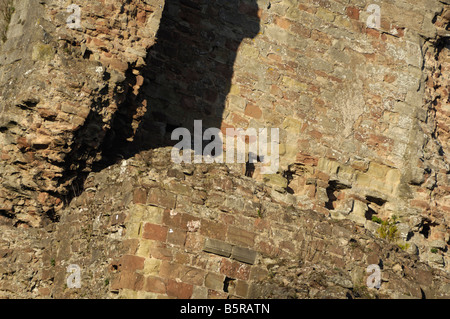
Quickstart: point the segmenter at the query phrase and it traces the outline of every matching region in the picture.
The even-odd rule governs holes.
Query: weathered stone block
[[[164,207],[165,208],[172,209],[175,207],[176,199],[176,195],[173,194],[164,190],[162,190],[158,188],[152,188],[149,193],[148,196],[147,200],[147,204]]]
[[[203,251],[208,252],[222,256],[226,257],[230,257],[230,256],[232,252],[232,245],[228,243],[221,241],[213,239],[206,239],[205,242],[203,250]]]
[[[231,243],[235,244],[249,247],[253,247],[254,246],[256,234],[233,226],[229,226],[227,234],[227,238]]]
[[[221,262],[220,269],[220,273],[225,275],[230,278],[236,279],[247,280],[249,279],[251,266],[236,261],[232,261],[228,259],[224,258],[223,258]]]
[[[190,299],[193,293],[193,285],[188,284],[180,282],[180,283],[174,280],[169,280],[167,286],[167,295],[170,297],[175,297],[178,299]]]
[[[148,277],[147,277],[145,282],[144,289],[145,291],[157,293],[161,294],[165,294],[166,292],[166,283],[164,279],[158,277],[150,276]]]
[[[179,229],[170,228],[168,231],[167,240],[168,243],[179,246],[184,246],[186,239],[186,231]]]
[[[127,255],[123,256],[120,262],[121,268],[124,271],[131,271],[140,270],[144,268],[144,264],[145,258],[137,256],[130,255]]]
[[[206,275],[205,282],[205,286],[208,288],[213,289],[219,291],[223,290],[225,276],[222,274],[213,273],[209,273]]]
[[[249,264],[253,264],[255,263],[257,254],[256,251],[246,248],[237,246],[233,246],[231,254],[231,258],[235,259],[242,262]]]
[[[150,239],[164,242],[165,240],[166,242],[167,234],[168,230],[167,227],[149,223],[145,223],[143,233],[143,238],[148,239]]]
[[[226,232],[227,228],[226,225],[208,220],[203,219],[201,223],[200,233],[206,237],[212,238],[220,240],[224,240],[226,236]]]

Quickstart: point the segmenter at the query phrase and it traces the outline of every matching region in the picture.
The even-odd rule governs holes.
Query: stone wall
[[[350,220],[335,221],[315,211],[298,208],[296,195],[286,193],[244,175],[245,165],[185,165],[177,165],[166,161],[170,147],[141,153],[135,157],[88,176],[85,186],[86,190],[65,209],[60,221],[41,229],[14,228],[3,218],[1,227],[0,296],[6,298],[257,298],[450,298],[450,278],[448,274],[419,261],[418,256],[410,254],[380,238]],[[366,267],[371,264],[381,265],[381,289],[367,288]],[[69,265],[79,265],[81,272],[81,288],[68,288]]]
[[[1,169],[0,182],[0,211],[14,219],[16,224],[38,227],[58,219],[58,212],[71,197],[85,175],[92,169],[93,163],[102,159],[102,145],[109,142],[104,138],[111,126],[115,114],[133,88],[140,87],[137,83],[139,76],[135,68],[140,68],[145,62],[146,51],[154,42],[155,32],[158,28],[157,9],[161,4],[157,1],[138,1],[134,2],[112,1],[78,1],[82,22],[80,28],[70,28],[66,21],[73,11],[68,10],[71,1],[32,1],[14,1],[15,12],[12,17],[5,41],[0,47],[0,81],[1,85],[0,134]]]
[[[352,0],[202,1],[160,0],[118,1],[75,1],[81,7],[81,28],[70,29],[66,22],[70,1],[17,1],[4,43],[0,45],[0,209],[2,224],[2,296],[186,297],[319,297],[324,296],[447,297],[446,274],[449,270],[448,177],[448,41],[449,1],[372,1],[381,8],[380,27],[367,28],[369,1]],[[178,166],[171,164],[168,149],[174,127],[192,129],[194,120],[202,119],[205,127],[232,128],[280,128],[280,171],[268,176],[256,171],[249,173],[240,165],[208,165]],[[397,241],[389,244],[377,238],[378,225],[372,217],[385,219],[399,216]],[[380,291],[362,291],[366,266],[381,263],[384,282]],[[67,265],[82,266],[84,290],[64,289]]]

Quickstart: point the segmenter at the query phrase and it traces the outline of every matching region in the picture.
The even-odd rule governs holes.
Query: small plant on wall
[[[392,217],[384,220],[379,221],[380,225],[380,226],[377,230],[378,234],[381,238],[385,239],[390,242],[395,242],[398,238],[398,229],[396,225],[397,223],[398,217],[394,215]]]

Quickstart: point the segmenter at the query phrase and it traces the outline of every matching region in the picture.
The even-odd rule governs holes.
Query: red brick
[[[254,225],[255,229],[259,231],[270,230],[270,222],[261,218],[258,218],[254,220]]]
[[[201,222],[200,234],[205,235],[203,236],[207,237],[220,240],[225,240],[226,236],[227,229],[227,225],[214,222],[210,220],[203,219]]]
[[[142,290],[143,289],[144,281],[144,277],[140,274],[133,272],[125,271],[127,272],[123,272],[118,276],[112,280],[111,287],[110,289],[113,291],[116,291],[120,289],[130,289],[136,291]]]
[[[163,214],[163,224],[169,227],[173,227],[182,229],[187,230],[187,227],[183,227],[182,223],[183,219],[183,213],[180,213],[174,210],[166,209]]]
[[[318,131],[314,129],[315,130],[310,131],[308,134],[315,139],[319,140],[320,139],[322,138],[322,133],[321,133]]]
[[[332,44],[332,40],[331,39],[326,33],[316,30],[312,30],[311,35],[311,39],[315,41],[326,45],[330,45]]]
[[[173,194],[164,190],[162,190],[158,188],[152,188],[149,192],[147,202],[147,204],[158,206],[170,209],[174,209],[176,201],[176,196]]]
[[[178,228],[171,228],[168,233],[167,237],[167,241],[170,245],[171,244],[178,246],[184,246],[186,239],[186,231]]]
[[[292,32],[297,34],[305,38],[307,38],[311,37],[311,30],[307,28],[303,25],[296,23],[295,22],[292,26],[291,30]]]
[[[181,264],[190,264],[191,260],[191,254],[179,251],[176,251],[174,254],[174,262]]]
[[[188,232],[187,235],[185,246],[186,251],[191,252],[201,252],[203,248],[203,245],[205,240],[204,236],[197,233],[194,233]]]
[[[190,299],[192,295],[193,291],[193,285],[188,284],[180,282],[181,283],[179,283],[174,280],[170,280],[168,281],[167,290],[167,295],[171,297],[175,297],[178,299]]]
[[[235,279],[248,280],[250,272],[251,266],[250,266],[246,264],[235,261],[231,261],[230,259],[224,258],[221,260],[220,272],[228,277]]]
[[[271,87],[270,92],[273,95],[278,96],[276,97],[281,97],[283,96],[283,92],[277,85],[273,84]]]
[[[120,263],[120,270],[125,271],[133,271],[140,270],[144,268],[144,264],[145,258],[137,256],[129,255],[125,255],[121,258]]]
[[[380,32],[376,30],[371,28],[367,28],[366,30],[366,34],[369,36],[377,38],[381,37],[380,36]]]
[[[182,274],[180,278],[182,282],[199,286],[203,285],[205,279],[206,273],[204,270],[192,267],[186,266],[185,267],[184,265]]]
[[[165,226],[156,225],[156,224],[147,223],[144,225],[143,238],[148,239],[164,242],[166,241],[167,237],[168,228]]]
[[[386,76],[385,74],[384,81],[388,83],[393,83],[397,78],[398,77],[392,74],[387,74]]]
[[[158,242],[151,248],[150,253],[150,257],[162,260],[169,260],[169,261],[173,259],[173,250],[164,243],[160,242]]]
[[[164,212],[163,219],[163,223],[169,227],[170,228],[175,227],[173,228],[178,228],[187,231],[188,229],[188,223],[192,221],[200,221],[201,219],[197,217],[195,217],[189,214],[181,213],[174,211],[172,211],[168,210]]]
[[[266,255],[270,257],[275,257],[279,256],[280,252],[280,249],[269,242],[267,241],[262,241],[257,244],[257,250],[263,254]]]
[[[44,287],[38,289],[39,295],[45,297],[49,297],[51,292],[52,291],[48,288]]]
[[[317,166],[318,164],[318,158],[313,157],[309,155],[301,153],[298,153],[296,159],[297,163],[299,163],[307,165]]]
[[[235,113],[232,113],[232,120],[233,124],[234,124],[238,127],[247,127],[249,122],[246,119],[239,115]]]
[[[160,266],[159,276],[163,278],[171,279],[180,278],[182,275],[184,271],[184,266],[181,264],[176,263],[167,261],[163,261]]]
[[[348,17],[355,20],[359,20],[360,11],[359,8],[355,7],[347,7],[346,9],[346,13]]]
[[[173,280],[173,279],[178,280],[185,283],[190,284],[201,286],[203,285],[206,274],[205,270],[193,267],[187,266],[183,264],[173,262],[163,261],[160,267],[159,275],[160,277]]]
[[[268,58],[277,62],[281,63],[282,61],[282,57],[280,55],[272,53],[270,53],[267,55],[267,59]]]
[[[261,109],[257,106],[249,103],[246,107],[244,113],[244,114],[254,118],[259,119],[262,117],[262,113]]]
[[[161,294],[165,294],[166,292],[166,283],[164,279],[157,277],[151,276],[146,279],[144,289],[145,291],[158,293]]]
[[[220,129],[222,133],[224,136],[225,138],[227,135],[227,129],[230,128],[235,129],[235,127],[226,123],[222,121],[221,127]]]
[[[252,247],[254,244],[256,234],[233,226],[229,226],[227,233],[227,237],[230,242],[234,244],[240,245],[248,247]]]
[[[134,190],[133,195],[133,202],[136,204],[146,204],[147,200],[147,192],[146,190],[141,188],[138,188]]]
[[[274,21],[276,25],[284,29],[289,29],[291,22],[288,20],[284,18],[280,17],[276,16],[278,17],[275,17]]]

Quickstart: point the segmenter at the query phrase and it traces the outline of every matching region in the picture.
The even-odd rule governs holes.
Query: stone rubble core
[[[31,296],[51,297],[81,293],[63,289],[69,260],[82,264],[91,286],[83,291],[87,296],[218,297],[248,297],[293,296],[309,298],[332,296],[437,297],[447,296],[449,263],[449,183],[448,179],[449,51],[449,0],[411,0],[381,1],[381,28],[367,28],[369,1],[307,0],[274,2],[246,0],[234,1],[129,0],[75,1],[81,8],[81,30],[66,27],[68,1],[16,1],[4,44],[0,42],[0,223],[2,228],[0,296]],[[192,126],[195,119],[201,119],[211,127],[229,128],[268,127],[280,128],[280,170],[277,174],[261,175],[257,164],[251,170],[239,166],[232,178],[218,169],[216,175],[209,173],[219,166],[205,164],[182,169],[168,162],[171,155],[156,160],[167,176],[148,165],[137,174],[157,176],[146,185],[129,181],[125,192],[106,175],[129,170],[128,161],[142,163],[139,157],[149,149],[165,154],[173,128]],[[370,248],[386,266],[381,290],[366,292],[361,282]],[[372,218],[385,219],[399,216],[397,240],[389,244],[376,238],[379,225]],[[256,191],[236,186],[242,183],[269,190],[275,222],[265,218],[265,210],[254,204]],[[198,183],[213,186],[192,187],[190,176],[202,170]],[[89,186],[89,177],[103,179],[112,185]],[[333,234],[334,225],[351,229],[343,235]],[[105,220],[104,214],[113,216],[111,210],[117,211],[117,224]],[[360,247],[361,255],[353,257],[355,247]],[[26,265],[42,265],[47,272]],[[303,227],[309,221],[319,228]],[[178,256],[171,245],[181,247]],[[230,219],[223,222],[220,211]]]

